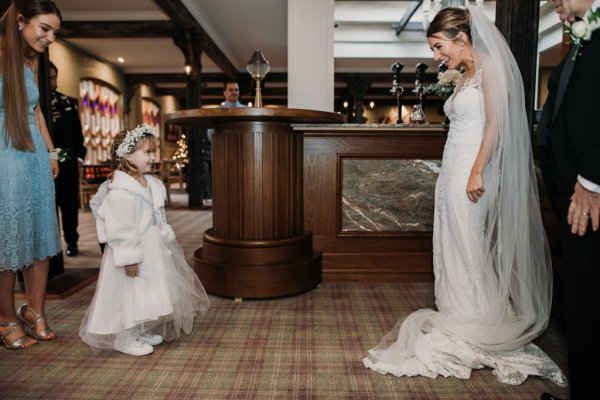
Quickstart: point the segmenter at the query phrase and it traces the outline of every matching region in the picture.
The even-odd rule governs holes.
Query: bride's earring
[[[460,51],[463,51],[465,46],[463,43],[460,48]]]

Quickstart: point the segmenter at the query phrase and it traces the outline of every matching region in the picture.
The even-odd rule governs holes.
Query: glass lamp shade
[[[246,65],[246,69],[253,79],[258,80],[262,80],[266,76],[270,69],[270,64],[268,60],[266,60],[264,56],[260,50],[256,50],[253,54],[251,58]]]

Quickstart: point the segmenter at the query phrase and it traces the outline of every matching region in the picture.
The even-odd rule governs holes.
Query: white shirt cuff
[[[584,188],[588,190],[596,193],[600,193],[600,185],[590,181],[584,178],[580,175],[578,175],[577,180],[578,178],[578,181]]]

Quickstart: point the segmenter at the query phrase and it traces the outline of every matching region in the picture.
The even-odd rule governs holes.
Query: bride
[[[436,15],[427,32],[428,41],[436,59],[452,69],[462,68],[464,72],[453,94],[445,103],[444,110],[451,121],[436,190],[433,240],[434,286],[437,310],[422,309],[399,321],[363,361],[365,366],[381,373],[390,373],[397,376],[454,377],[468,379],[472,370],[490,366],[499,381],[510,384],[522,384],[530,374],[547,378],[562,386],[567,382],[559,367],[531,341],[546,329],[550,314],[552,281],[550,257],[540,214],[524,100],[522,79],[514,57],[500,33],[478,6],[467,9],[445,8]]]

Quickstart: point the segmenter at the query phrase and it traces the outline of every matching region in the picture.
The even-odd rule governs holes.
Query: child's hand
[[[139,274],[139,269],[138,264],[133,264],[125,266],[126,275],[130,277],[137,277]]]

